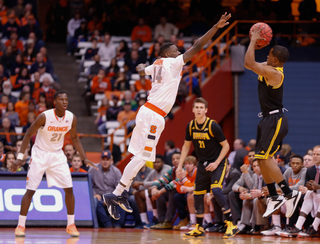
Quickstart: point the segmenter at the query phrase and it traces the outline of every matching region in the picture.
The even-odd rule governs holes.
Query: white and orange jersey
[[[183,55],[182,54],[175,58],[164,58],[158,59],[151,65],[145,68],[145,73],[152,76],[152,87],[149,93],[148,102],[156,106],[168,114],[175,102],[181,77],[183,65],[184,65]]]
[[[39,128],[37,134],[36,139],[34,145],[43,150],[53,152],[60,150],[63,146],[64,138],[65,134],[71,129],[74,115],[71,112],[66,110],[63,118],[59,118],[55,113],[55,109],[51,109],[43,112],[44,116],[45,114],[46,120],[45,125]]]

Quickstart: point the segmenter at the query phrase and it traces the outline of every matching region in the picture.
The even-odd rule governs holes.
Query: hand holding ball
[[[249,34],[250,38],[252,38],[253,32],[258,32],[260,36],[261,37],[257,40],[255,49],[260,49],[268,45],[270,42],[272,38],[273,34],[271,27],[267,24],[262,22],[258,22],[251,27],[250,30]]]

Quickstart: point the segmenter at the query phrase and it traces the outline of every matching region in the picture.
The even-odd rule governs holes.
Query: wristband
[[[18,153],[17,158],[19,160],[23,160],[24,156],[24,154],[22,153]]]

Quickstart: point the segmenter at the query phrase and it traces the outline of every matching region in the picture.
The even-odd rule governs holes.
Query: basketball
[[[259,23],[254,24],[250,29],[249,35],[251,39],[251,34],[253,30],[260,30],[260,37],[266,39],[264,40],[257,40],[256,45],[257,48],[261,48],[267,46],[270,42],[273,36],[273,33],[271,28],[268,24],[261,22],[257,22]]]

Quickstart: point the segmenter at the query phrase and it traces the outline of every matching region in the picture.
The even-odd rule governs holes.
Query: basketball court
[[[230,239],[222,239],[223,234],[209,233],[203,238],[185,238],[182,231],[162,230],[156,230],[124,229],[108,229],[98,228],[94,229],[90,228],[77,228],[80,232],[80,238],[75,238],[69,237],[64,228],[26,228],[26,238],[15,238],[14,233],[14,228],[0,228],[0,243],[33,244],[80,244],[99,243],[128,244],[135,243],[168,244],[172,243],[177,244],[183,243],[198,244],[204,243],[227,244],[240,244],[281,243],[304,244],[320,242],[318,238],[311,239],[291,238],[269,237],[258,235],[238,235]]]

